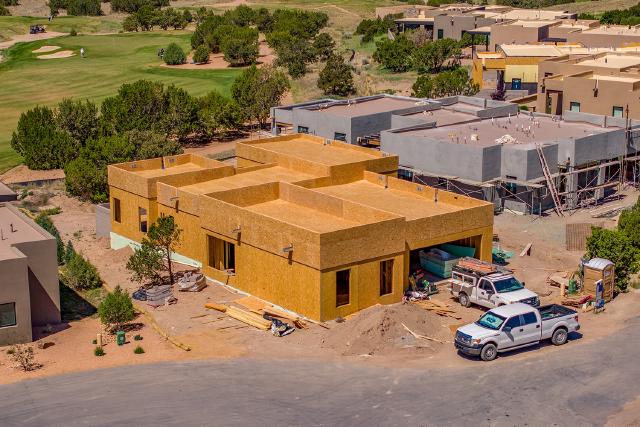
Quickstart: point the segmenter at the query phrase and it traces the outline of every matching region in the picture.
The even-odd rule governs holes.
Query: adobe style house
[[[33,337],[32,328],[61,322],[56,243],[55,238],[48,233],[13,206],[6,203],[0,203],[0,345],[31,342]]]
[[[172,216],[183,231],[176,257],[181,262],[200,267],[206,276],[316,320],[328,320],[347,315],[372,305],[400,302],[408,283],[408,277],[419,250],[449,242],[474,248],[476,257],[491,260],[493,221],[493,206],[483,201],[397,179],[398,157],[387,153],[309,135],[295,134],[236,144],[236,166],[190,154],[111,165],[109,172],[112,247],[135,246],[144,236],[148,226],[160,216]]]

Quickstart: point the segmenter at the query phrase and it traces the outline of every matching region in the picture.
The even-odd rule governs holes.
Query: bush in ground
[[[59,265],[62,265],[64,263],[65,255],[65,248],[60,235],[57,229],[51,220],[49,216],[40,214],[36,217],[35,222],[55,238],[56,240],[57,260]]]
[[[104,356],[106,354],[101,346],[96,346],[94,350],[94,355],[98,357]]]
[[[423,74],[418,77],[412,88],[412,96],[424,98],[437,98],[449,96],[460,95],[470,96],[476,94],[479,89],[478,85],[472,82],[469,78],[467,70],[463,68],[458,68],[453,70],[447,71],[434,75]]]
[[[332,55],[327,61],[325,66],[319,75],[317,85],[325,94],[330,95],[347,96],[355,92],[353,81],[352,69],[349,65],[345,63],[342,57],[337,55]]]
[[[95,266],[92,264],[81,255],[74,252],[69,257],[63,270],[62,274],[64,283],[76,290],[88,290],[100,287],[103,283]]]
[[[140,346],[136,346],[135,350],[134,348],[134,353],[137,354],[144,354],[145,352],[145,350]]]
[[[610,230],[593,227],[592,234],[587,240],[587,250],[586,257],[591,258],[597,257],[607,259],[614,263],[615,267],[616,282],[616,287],[621,291],[626,291],[629,281],[630,275],[637,273],[640,269],[640,250],[633,246],[632,242],[624,232],[616,230]]]
[[[0,4],[0,16],[10,16],[11,14],[8,8],[7,8],[3,5]]]
[[[163,57],[164,62],[168,65],[180,65],[186,63],[186,56],[182,48],[175,43],[171,43],[165,50]]]
[[[73,16],[98,16],[102,15],[101,4],[101,0],[66,0],[66,6],[67,14]]]
[[[10,355],[11,360],[15,362],[20,369],[26,372],[35,370],[43,366],[35,361],[35,353],[32,347],[18,344],[11,348],[12,352]]]
[[[132,301],[129,295],[118,286],[114,290],[113,292],[108,293],[98,308],[98,312],[101,322],[111,330],[112,332],[120,329],[125,324],[131,321],[135,318],[135,313]]]
[[[204,64],[208,62],[209,60],[209,56],[210,54],[209,49],[206,45],[202,44],[195,49],[193,56],[193,62],[197,64]]]
[[[374,60],[378,62],[385,68],[395,73],[408,71],[412,66],[412,54],[415,48],[412,42],[403,34],[401,34],[395,38],[395,40],[384,39],[376,42],[376,50],[373,55]]]
[[[631,242],[635,247],[640,249],[640,198],[631,209],[622,211],[618,224],[618,229],[627,235]]]

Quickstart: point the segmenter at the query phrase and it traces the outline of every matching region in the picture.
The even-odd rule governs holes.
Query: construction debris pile
[[[137,300],[146,302],[150,306],[156,307],[169,304],[173,304],[177,302],[177,300],[173,295],[172,286],[168,284],[166,285],[157,285],[149,287],[141,287],[133,293],[132,298]]]
[[[206,280],[205,276],[201,273],[195,273],[188,270],[178,281],[179,290],[183,292],[198,292],[206,287]]]

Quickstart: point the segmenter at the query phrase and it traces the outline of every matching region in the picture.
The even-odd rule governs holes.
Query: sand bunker
[[[42,53],[51,52],[60,49],[60,46],[46,45],[44,46],[43,46],[38,49],[32,51],[32,53]]]
[[[70,57],[75,55],[74,51],[68,50],[58,52],[54,53],[45,55],[41,55],[36,58],[40,59],[48,59],[65,58]]]

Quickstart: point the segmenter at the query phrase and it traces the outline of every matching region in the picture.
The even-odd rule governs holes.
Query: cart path
[[[202,425],[309,425],[313,426],[356,425],[416,425],[579,426],[604,425],[608,419],[633,406],[640,393],[640,364],[637,359],[640,337],[640,317],[636,317],[614,335],[583,344],[573,341],[559,351],[547,352],[542,348],[535,357],[523,360],[506,355],[496,363],[478,363],[471,368],[439,369],[428,366],[429,360],[425,358],[425,370],[389,369],[367,364],[328,364],[301,361],[272,363],[256,359],[171,363],[123,367],[27,381],[0,387],[0,426],[44,426],[107,425],[130,426],[165,425],[195,426]]]

